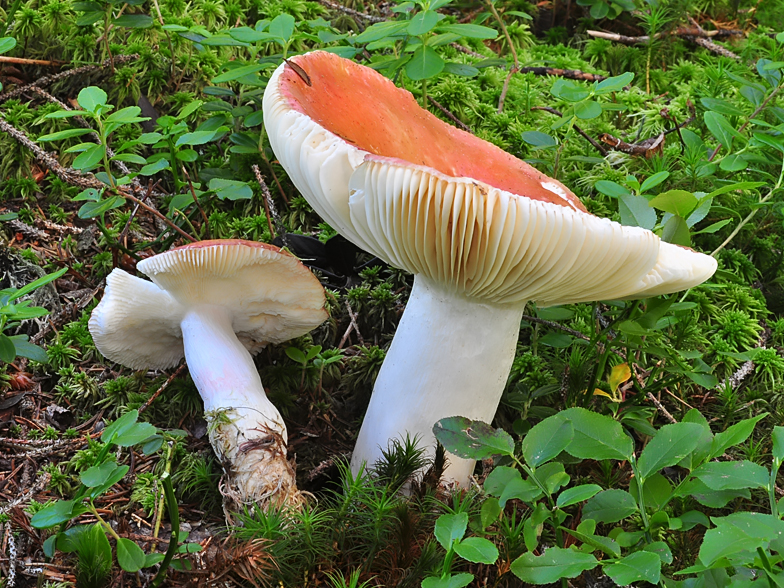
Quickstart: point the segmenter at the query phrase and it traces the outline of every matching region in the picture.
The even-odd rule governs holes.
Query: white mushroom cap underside
[[[232,316],[232,325],[242,343],[252,351],[258,350],[253,342],[279,343],[305,334],[320,324],[327,318],[323,288],[307,267],[293,256],[269,247],[251,246],[231,242],[206,246],[188,246],[172,250],[144,260],[137,265],[138,269],[150,277],[154,283],[167,292],[184,307],[203,305],[219,305],[228,309]]]
[[[678,291],[698,284],[713,275],[717,262],[709,256],[662,242],[651,232],[559,206],[519,196],[464,178],[450,178],[432,170],[370,155],[352,175],[349,184],[351,221],[360,239],[357,244],[393,265],[429,278],[458,293],[498,303],[510,303],[532,300],[544,306],[616,298],[637,298]]]
[[[107,276],[103,299],[90,315],[89,329],[97,348],[106,358],[134,369],[165,369],[176,365],[184,355],[180,323],[185,311],[183,307],[168,294],[149,281],[131,275],[119,269],[115,269]]]
[[[284,64],[275,70],[268,83],[263,98],[263,111],[265,127],[272,149],[298,191],[302,193],[317,213],[331,226],[352,242],[357,242],[355,231],[351,225],[348,204],[347,186],[352,173],[362,163],[367,152],[355,147],[321,126],[303,113],[293,110],[280,91],[279,79],[284,69]],[[395,132],[391,128],[385,132]]]

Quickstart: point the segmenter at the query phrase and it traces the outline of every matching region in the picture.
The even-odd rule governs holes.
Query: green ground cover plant
[[[784,500],[779,472],[784,455],[784,107],[784,3],[779,0],[401,1],[390,3],[293,0],[153,0],[78,2],[70,0],[0,0],[0,544],[0,587],[150,585],[498,587],[537,583],[589,588],[599,583],[677,588],[779,586],[784,578]],[[318,48],[368,65],[411,93],[433,114],[506,150],[569,186],[593,214],[654,231],[665,241],[702,250],[719,260],[714,278],[684,293],[646,299],[525,309],[516,355],[494,423],[471,422],[459,415],[433,425],[442,447],[427,461],[413,439],[393,439],[383,459],[353,476],[347,462],[381,364],[411,290],[411,277],[348,245],[300,196],[270,148],[260,104],[269,75],[286,59]],[[256,360],[269,396],[286,420],[300,488],[313,495],[299,511],[248,509],[228,528],[221,513],[221,468],[207,442],[201,402],[186,369],[133,373],[99,356],[86,325],[109,272],[180,244],[211,238],[249,239],[282,245],[311,266],[327,289],[328,321],[305,337],[265,349]],[[479,460],[472,487],[456,491],[439,486],[445,451]]]

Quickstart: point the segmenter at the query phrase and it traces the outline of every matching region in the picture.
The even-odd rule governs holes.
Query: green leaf
[[[704,120],[710,132],[722,145],[727,151],[731,150],[733,138],[737,138],[745,143],[745,139],[721,114],[711,111],[704,112]]]
[[[716,434],[712,442],[708,459],[712,459],[721,456],[730,447],[741,444],[746,441],[753,431],[757,423],[768,415],[768,413],[764,413],[755,417],[743,420],[729,427],[724,431]]]
[[[448,24],[439,26],[438,31],[443,32],[454,33],[462,37],[476,39],[493,39],[497,37],[498,33],[495,29],[475,24]]]
[[[101,435],[101,440],[107,444],[113,443],[114,439],[119,435],[132,428],[137,421],[138,417],[138,410],[133,409],[123,415],[104,429]]]
[[[633,443],[630,437],[626,435],[620,423],[608,417],[595,413],[583,408],[572,408],[560,413],[565,418],[571,421],[574,431],[574,437],[566,451],[575,457],[583,459],[592,459],[599,460],[606,459],[629,460],[633,452]]]
[[[537,585],[553,583],[563,578],[573,578],[578,576],[583,572],[591,569],[598,565],[596,558],[592,555],[573,550],[556,547],[551,547],[542,555],[537,557],[531,552],[525,553],[511,564],[511,571],[522,581]]]
[[[429,577],[424,579],[421,584],[421,588],[463,588],[469,585],[474,579],[473,573],[459,573],[454,575],[450,574],[443,578],[439,577]]]
[[[253,194],[252,190],[247,183],[238,181],[219,178],[212,178],[209,183],[209,190],[214,191],[220,200],[235,200],[248,199],[252,198]]]
[[[666,467],[676,465],[696,448],[702,433],[702,426],[695,423],[686,423],[682,422],[663,426],[645,447],[638,460],[638,468],[640,476],[644,479]]]
[[[472,66],[466,64],[462,64],[454,62],[446,62],[444,66],[444,71],[442,72],[465,77],[474,77],[479,74],[479,70]]]
[[[698,204],[698,200],[693,193],[683,190],[669,190],[658,195],[649,201],[650,206],[659,210],[686,218]]]
[[[541,489],[530,480],[524,480],[519,475],[512,479],[504,486],[499,498],[499,502],[502,508],[505,507],[507,502],[512,499],[517,499],[527,503],[531,503],[542,495]]]
[[[618,586],[627,586],[634,582],[648,582],[654,584],[658,584],[660,578],[661,562],[659,555],[645,551],[641,551],[631,554],[614,563],[607,565],[602,569]]]
[[[412,80],[416,81],[430,78],[436,76],[444,69],[445,63],[435,50],[422,44],[414,53],[412,57],[405,66],[405,74]]]
[[[120,433],[111,441],[116,445],[123,447],[127,447],[138,444],[152,436],[157,432],[157,428],[152,424],[142,422],[144,423],[136,423]]]
[[[618,199],[619,212],[621,217],[621,223],[627,226],[638,226],[650,230],[654,228],[657,219],[656,212],[650,207],[649,202],[645,197],[636,195],[628,194],[624,195],[620,195]]]
[[[205,144],[211,141],[218,134],[226,131],[227,127],[221,127],[216,131],[198,131],[186,133],[180,136],[175,143],[175,147],[179,147],[183,145],[188,145],[192,146]]]
[[[194,100],[181,109],[180,113],[176,116],[176,120],[181,120],[185,118],[198,111],[204,103],[202,100]]]
[[[146,159],[138,155],[130,153],[121,153],[110,158],[110,161],[121,161],[134,164],[141,165],[146,165]]]
[[[526,462],[532,467],[536,467],[552,459],[565,450],[574,437],[573,427],[569,421],[557,415],[548,418],[534,426],[526,435],[521,444],[521,450]]]
[[[750,461],[745,460],[741,461],[719,462],[710,462],[704,464],[691,473],[710,489],[715,491],[763,488],[767,486],[769,479],[769,474],[766,468]]]
[[[609,14],[610,8],[608,4],[603,0],[599,0],[591,5],[590,13],[591,17],[597,20],[605,18]]]
[[[154,22],[152,16],[141,14],[134,14],[132,15],[122,15],[112,21],[115,26],[127,28],[150,28]]]
[[[699,560],[703,565],[708,566],[720,559],[747,551],[754,552],[759,547],[765,548],[769,542],[779,538],[784,532],[784,522],[768,514],[748,512],[733,513],[726,517],[713,517],[712,520],[716,527],[706,531],[699,553]]]
[[[118,538],[116,549],[118,563],[122,569],[128,572],[135,573],[144,567],[146,560],[143,550],[132,540],[124,538]]]
[[[704,97],[699,101],[708,109],[724,115],[737,116],[744,116],[745,114],[743,111],[727,101],[715,98]]]
[[[683,217],[677,215],[673,215],[667,220],[662,229],[661,238],[666,242],[687,247],[691,245],[691,237],[688,225]]]
[[[700,230],[693,233],[693,235],[704,234],[712,234],[717,232],[732,221],[732,219],[725,219],[711,224],[704,228]]]
[[[86,511],[86,508],[72,500],[58,500],[57,502],[44,508],[36,513],[31,520],[31,524],[34,528],[45,529],[68,521]]]
[[[143,166],[139,172],[139,175],[146,176],[150,176],[170,168],[169,162],[165,159],[161,158],[153,163]]]
[[[526,131],[521,134],[522,140],[526,143],[533,146],[536,149],[545,149],[557,146],[559,142],[555,138],[548,134],[537,131]]]
[[[13,341],[6,335],[0,332],[0,359],[4,362],[9,363],[13,362],[16,356],[16,348]]]
[[[667,564],[671,564],[673,560],[672,552],[667,544],[663,541],[656,541],[644,546],[643,550],[657,555],[662,563]]]
[[[630,85],[636,75],[631,72],[626,72],[618,76],[610,77],[596,84],[595,83],[594,93],[598,95],[604,95],[613,92],[623,90],[626,86]]]
[[[589,550],[584,548],[580,551],[587,552],[598,550],[612,557],[620,557],[621,553],[620,545],[614,540],[607,537],[593,535],[583,532],[578,526],[578,530],[574,530],[564,527],[560,527],[561,529],[593,549]],[[595,522],[590,519],[585,520]]]
[[[447,451],[461,458],[480,460],[497,454],[506,455],[513,455],[514,449],[514,441],[511,436],[502,429],[494,429],[489,425],[480,421],[473,421],[464,417],[448,417],[437,422],[433,428],[434,435]]]
[[[211,79],[211,83],[216,84],[237,80],[246,76],[260,71],[267,66],[264,64],[250,64],[244,66],[233,68]]]
[[[270,24],[268,29],[269,33],[281,38],[286,43],[290,40],[295,28],[295,18],[289,14],[284,13],[275,17]]]
[[[603,489],[601,487],[595,484],[586,484],[567,489],[559,494],[556,505],[560,508],[564,508],[573,505],[591,498]]]
[[[110,210],[121,207],[125,204],[125,200],[122,197],[114,196],[97,202],[87,202],[79,209],[78,214],[79,218],[86,219],[93,218],[101,215]]]
[[[778,426],[774,426],[772,434],[772,453],[774,458],[780,461],[784,461],[784,427]]]
[[[502,508],[497,498],[488,496],[482,504],[480,515],[482,530],[485,529],[496,521],[502,512]]]
[[[42,363],[47,363],[49,360],[47,353],[43,348],[28,341],[27,335],[15,335],[10,337],[9,337],[14,344],[15,350],[17,356],[23,357]]]
[[[103,10],[98,10],[96,11],[92,11],[86,12],[78,17],[73,23],[78,27],[89,26],[96,23],[104,18],[105,14]]]
[[[107,462],[100,465],[93,466],[84,471],[80,476],[81,482],[89,488],[96,487],[102,485],[119,466],[114,462]]]
[[[68,129],[45,135],[42,136],[37,139],[40,142],[44,142],[61,140],[92,133],[92,129],[78,128],[80,129]]]
[[[453,542],[458,541],[463,538],[466,531],[469,519],[467,513],[460,513],[458,514],[449,514],[441,515],[436,521],[434,532],[435,537],[444,549],[448,551],[451,549]]]
[[[612,523],[617,522],[637,512],[638,508],[635,500],[628,492],[618,489],[609,489],[599,493],[587,501],[583,507],[582,515],[584,519],[590,518],[598,522]]]
[[[65,274],[69,269],[66,267],[47,275],[40,277],[20,288],[11,294],[8,299],[9,301],[13,301],[24,296],[40,287],[53,281]]]
[[[553,96],[569,102],[579,102],[589,97],[590,91],[582,85],[567,79],[559,78],[553,85],[550,91]]]
[[[90,112],[96,113],[99,108],[107,104],[108,97],[105,91],[98,87],[94,86],[90,86],[82,89],[78,94],[77,101],[82,108]]]
[[[497,561],[499,554],[498,550],[492,542],[486,539],[478,537],[470,537],[456,542],[453,547],[455,552],[461,557],[469,562],[476,563],[492,564]]]
[[[741,154],[729,153],[723,158],[722,158],[719,166],[721,170],[735,172],[745,170],[748,166],[748,162]]]
[[[429,32],[434,28],[440,19],[439,15],[436,11],[430,10],[426,10],[418,13],[412,17],[407,28],[408,34],[412,36],[419,36]]]
[[[89,171],[98,165],[103,159],[106,153],[104,144],[96,144],[81,153],[72,163],[72,167],[79,170]]]
[[[764,182],[740,182],[721,187],[708,194],[705,198],[713,198],[726,193],[737,190],[749,190],[761,187],[767,184]]]
[[[600,180],[595,183],[594,188],[601,193],[614,198],[618,198],[631,194],[627,188],[615,182],[606,180]]]
[[[583,101],[576,104],[574,108],[574,112],[576,117],[582,120],[587,120],[595,118],[602,114],[602,107],[598,102],[591,100]]]
[[[354,40],[357,44],[364,44],[378,41],[390,36],[402,33],[408,26],[408,21],[389,21],[374,24],[358,35]]]
[[[61,119],[70,118],[78,116],[83,116],[89,114],[87,111],[81,110],[63,110],[55,112],[44,115],[44,119]]]
[[[16,40],[11,37],[2,37],[0,40],[0,54],[4,54],[13,49],[16,45]]]
[[[662,171],[653,174],[645,180],[643,182],[640,188],[640,192],[644,193],[653,188],[657,186],[663,182],[670,176],[670,172],[666,171]]]

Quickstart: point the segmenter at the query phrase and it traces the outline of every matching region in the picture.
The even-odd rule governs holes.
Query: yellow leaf
[[[594,391],[593,395],[599,395],[604,396],[612,400],[613,400],[613,396],[600,389],[596,388]]]
[[[628,363],[622,363],[612,368],[608,381],[608,382],[614,394],[620,385],[630,379],[631,375],[631,371]]]

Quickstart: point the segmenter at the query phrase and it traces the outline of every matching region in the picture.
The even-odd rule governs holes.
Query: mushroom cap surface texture
[[[429,278],[452,292],[500,304],[533,300],[543,306],[614,298],[639,298],[678,291],[701,283],[715,273],[716,261],[707,255],[661,241],[652,231],[630,227],[589,214],[576,196],[562,184],[493,145],[447,124],[419,106],[412,95],[371,69],[327,52],[315,52],[291,58],[308,75],[310,86],[285,62],[276,70],[268,84],[263,101],[265,122],[273,150],[293,181],[315,210],[331,225],[351,241],[393,265]]]
[[[104,297],[91,316],[90,329],[99,350],[107,358],[135,369],[153,368],[162,369],[176,365],[184,355],[180,323],[189,309],[202,305],[225,307],[231,315],[233,328],[238,338],[251,353],[258,352],[266,343],[278,343],[303,335],[319,325],[327,318],[323,288],[315,276],[294,256],[268,244],[239,240],[213,240],[192,243],[143,260],[136,267],[151,278],[152,283],[115,269],[109,276]]]

